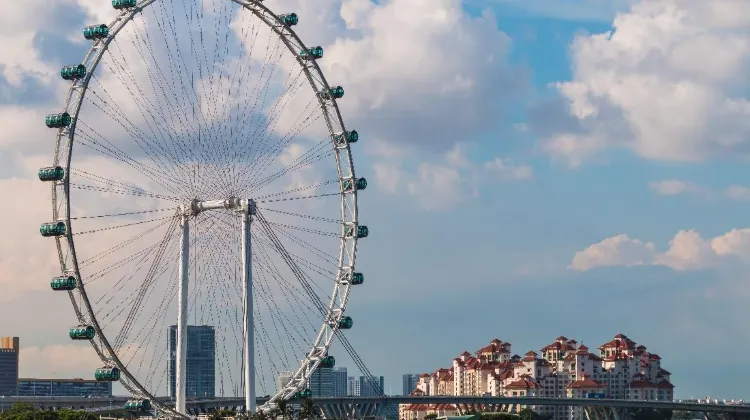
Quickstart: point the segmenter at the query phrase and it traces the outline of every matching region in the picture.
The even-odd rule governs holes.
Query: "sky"
[[[750,128],[750,4],[741,0],[577,0],[565,3],[549,0],[344,0],[266,0],[271,10],[298,12],[301,39],[324,47],[323,73],[347,89],[341,107],[344,120],[361,134],[355,152],[357,176],[365,176],[370,186],[359,194],[359,217],[371,230],[358,244],[357,271],[365,272],[367,281],[352,292],[347,312],[357,323],[347,336],[373,374],[386,376],[386,388],[400,393],[402,374],[429,372],[447,366],[462,350],[475,351],[496,337],[511,343],[516,354],[540,349],[561,334],[595,348],[620,332],[659,355],[672,376],[676,397],[750,398],[745,385],[750,363],[742,356],[750,341],[746,328],[750,250],[750,230],[744,218],[750,198],[747,170]],[[6,222],[0,244],[0,334],[22,337],[21,376],[83,376],[98,363],[84,347],[70,343],[64,332],[73,314],[69,303],[47,289],[47,278],[60,269],[51,243],[38,237],[35,226],[49,218],[49,189],[35,179],[36,168],[48,162],[54,137],[41,123],[43,115],[60,103],[67,89],[56,72],[87,51],[78,34],[81,26],[113,16],[105,0],[66,0],[53,7],[39,0],[14,3],[0,19],[0,123],[0,187],[10,197],[0,211]],[[341,365],[354,367],[337,344]]]

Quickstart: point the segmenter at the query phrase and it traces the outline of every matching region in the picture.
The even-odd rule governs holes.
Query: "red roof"
[[[506,389],[510,388],[513,389],[535,389],[540,388],[536,382],[532,377],[525,376],[520,379],[516,380],[505,386]]]
[[[584,373],[582,378],[575,381],[568,385],[568,388],[581,389],[596,389],[605,388],[607,386],[589,378],[588,374]]]

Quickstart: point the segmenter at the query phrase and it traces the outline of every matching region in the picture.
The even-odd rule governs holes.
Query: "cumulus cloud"
[[[691,182],[676,180],[666,180],[650,183],[649,186],[651,190],[660,195],[669,196],[687,194],[704,195],[709,193],[708,190]]]
[[[627,267],[653,265],[664,266],[680,271],[703,269],[737,262],[750,263],[750,229],[734,229],[724,234],[710,239],[705,239],[695,230],[681,230],[671,239],[667,250],[660,252],[652,242],[646,242],[622,234],[607,238],[576,253],[568,268],[578,271],[585,271],[600,267],[622,266]]]
[[[664,196],[671,196],[688,195],[708,199],[712,199],[717,197],[735,201],[746,201],[750,200],[750,188],[739,185],[731,185],[723,189],[716,190],[688,181],[673,179],[649,183],[649,187],[654,193]]]
[[[428,210],[444,210],[477,197],[481,187],[497,181],[521,181],[531,179],[534,173],[530,166],[523,164],[517,164],[508,158],[496,157],[486,162],[478,164],[469,159],[465,154],[464,145],[458,144],[443,155],[441,160],[434,162],[424,162],[417,165],[411,165],[399,159],[380,159],[374,164],[375,176],[380,189],[389,193],[405,193],[415,198],[422,208]],[[389,156],[395,155],[388,149]]]
[[[545,136],[544,148],[549,154],[567,160],[573,167],[598,155],[606,149],[624,148],[649,159],[679,161],[696,161],[719,156],[747,156],[750,144],[750,102],[747,95],[748,80],[745,76],[750,62],[750,35],[746,30],[750,13],[750,3],[732,0],[641,0],[626,13],[617,14],[611,32],[578,37],[571,46],[574,79],[555,84],[564,102],[566,123],[559,126],[556,131]]]

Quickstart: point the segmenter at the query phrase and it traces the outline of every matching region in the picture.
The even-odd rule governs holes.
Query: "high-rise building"
[[[347,371],[346,367],[324,368],[319,367],[311,376],[308,383],[313,397],[338,397],[347,395]]]
[[[369,379],[365,376],[359,376],[359,382],[360,392],[359,396],[365,397],[369,397],[378,396],[382,395],[384,391],[384,377],[382,376],[377,377],[372,375]]]
[[[26,378],[18,378],[18,396],[24,397],[45,396],[51,396],[112,397],[112,382],[78,379],[48,379]]]
[[[404,374],[402,377],[403,386],[402,384],[402,395],[407,396],[416,389],[419,381],[419,374]]]
[[[347,396],[347,385],[348,387],[347,378],[347,367],[335,367],[332,372],[333,378],[333,397],[342,397]]]
[[[347,391],[347,395],[350,396],[360,396],[360,385],[359,378],[355,377],[351,376],[353,377],[348,377]]]
[[[187,328],[186,387],[186,396],[215,397],[215,332],[212,326],[189,326]],[[176,359],[177,337],[177,325],[170,325],[168,331],[168,346],[170,358],[169,369],[169,395],[174,399],[176,395]]]
[[[334,388],[334,381],[333,368],[327,368],[319,367],[311,374],[309,381],[309,387],[312,393],[312,398],[321,397],[329,397],[333,396]]]
[[[276,387],[277,392],[281,391],[284,388],[294,375],[294,372],[290,371],[283,371],[278,374],[277,381],[277,389]]]
[[[0,395],[7,396],[17,395],[17,385],[19,370],[19,337],[2,337],[0,340]]]

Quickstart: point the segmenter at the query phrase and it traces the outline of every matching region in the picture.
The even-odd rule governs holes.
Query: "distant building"
[[[402,377],[402,396],[408,396],[412,392],[417,389],[417,385],[419,380],[419,374],[403,374]]]
[[[360,392],[359,396],[365,397],[369,397],[378,396],[382,395],[384,391],[384,377],[382,376],[377,377],[373,376],[369,379],[365,376],[359,376],[359,382]]]
[[[332,370],[333,380],[333,397],[343,397],[348,395],[348,386],[347,367],[337,367]]]
[[[277,378],[277,384],[276,391],[278,392],[282,390],[289,382],[294,375],[294,372],[290,371],[284,371],[280,373],[279,374]]]
[[[211,397],[216,396],[215,391],[215,332],[212,326],[189,326],[187,327],[186,388],[186,396],[191,397]],[[168,327],[168,346],[170,359],[169,366],[169,394],[173,399],[176,395],[176,364],[177,330],[176,324]]]
[[[589,347],[562,336],[541,349],[539,353],[530,350],[522,356],[512,354],[510,343],[495,339],[472,355],[466,350],[453,360],[451,366],[420,375],[417,388],[411,395],[546,397],[563,398],[603,398],[658,401],[673,401],[674,391],[670,373],[662,367],[661,358],[622,334],[617,334],[612,340],[599,346],[598,353],[591,352]],[[426,415],[450,416],[458,414],[458,407],[450,404],[402,404],[399,408],[401,420],[423,420]],[[570,406],[527,406],[521,404],[505,406],[508,411],[517,412],[524,408],[530,408],[554,420],[570,420],[582,418],[583,414],[580,407]]]
[[[347,392],[347,396],[360,396],[360,385],[359,378],[355,377],[351,376],[353,377],[348,377]]]
[[[324,368],[318,367],[312,374],[308,382],[308,386],[310,389],[314,398],[319,397],[335,397],[346,396],[347,390],[347,370],[345,367],[335,368]]]
[[[73,397],[77,396],[84,397],[90,396],[97,397],[108,397],[112,396],[112,382],[78,379],[48,379],[26,378],[20,378],[18,381],[18,396],[24,397],[45,396],[69,396]]]
[[[19,370],[19,351],[20,349],[18,337],[2,337],[0,340],[0,395],[5,396],[10,396],[17,395],[17,385]]]

